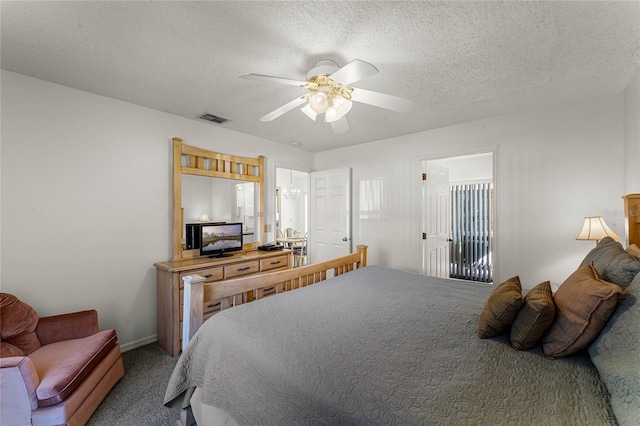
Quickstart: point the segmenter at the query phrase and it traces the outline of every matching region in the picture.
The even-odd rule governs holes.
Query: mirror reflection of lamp
[[[209,222],[209,218],[207,214],[208,213],[203,213],[200,218],[200,222]]]
[[[605,222],[602,216],[596,216],[594,217],[585,217],[582,231],[580,233],[576,238],[576,240],[595,240],[597,244],[602,239],[608,236],[612,238],[616,241],[620,241],[620,237],[611,230]]]

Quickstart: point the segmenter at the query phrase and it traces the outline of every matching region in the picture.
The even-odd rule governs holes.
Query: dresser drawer
[[[268,259],[264,259],[260,260],[260,271],[266,271],[274,269],[286,267],[288,264],[288,255],[283,255]]]
[[[205,282],[221,281],[224,277],[224,271],[223,267],[215,267],[211,268],[195,270],[187,273],[180,273],[180,288],[182,289],[184,285],[183,277],[191,275],[197,274],[205,278]]]
[[[246,262],[239,264],[233,265],[229,265],[224,267],[224,275],[225,279],[254,273],[258,272],[260,267],[260,263],[257,259],[256,261]]]

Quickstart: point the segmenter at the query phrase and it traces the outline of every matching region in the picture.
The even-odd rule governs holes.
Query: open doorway
[[[423,261],[422,270],[425,275],[493,283],[494,219],[494,152],[487,152],[422,161],[423,179]]]
[[[276,188],[275,231],[276,241],[293,250],[294,254],[294,266],[302,266],[308,262],[308,252],[307,248],[309,227],[309,191],[310,173],[284,168],[276,167]]]

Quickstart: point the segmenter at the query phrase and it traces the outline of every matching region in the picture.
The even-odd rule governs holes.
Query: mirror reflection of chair
[[[277,228],[276,231],[276,238],[279,239],[283,239],[284,237],[284,235],[281,229]]]
[[[308,261],[308,255],[307,244],[308,242],[307,233],[305,233],[303,238],[303,242],[301,244],[297,244],[293,246],[293,267],[297,267],[306,265]]]

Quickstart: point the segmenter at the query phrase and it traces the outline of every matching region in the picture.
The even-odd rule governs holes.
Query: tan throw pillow
[[[554,300],[556,307],[556,317],[548,332],[543,339],[543,350],[546,355],[553,358],[571,355],[587,347],[599,334],[613,313],[617,305],[619,296],[622,292],[622,288],[615,284],[601,280],[592,263],[580,267],[561,285],[554,296]]]
[[[523,304],[521,285],[518,275],[502,283],[492,291],[488,298],[480,315],[478,327],[478,336],[483,339],[495,336],[507,331]]]
[[[640,260],[640,246],[639,248],[636,244],[632,244],[626,248],[625,251]]]
[[[528,292],[524,299],[524,303],[517,315],[511,327],[511,341],[512,347],[518,350],[524,350],[533,347],[542,337],[544,333],[553,322],[555,314],[555,308],[551,286],[549,280],[541,283]]]

